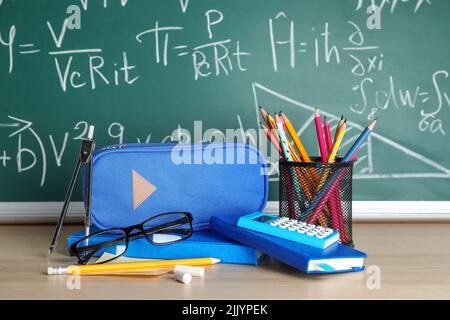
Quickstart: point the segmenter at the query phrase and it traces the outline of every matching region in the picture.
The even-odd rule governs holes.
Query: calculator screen
[[[263,223],[273,219],[274,218],[266,215],[262,215],[253,219],[254,221],[263,222]]]

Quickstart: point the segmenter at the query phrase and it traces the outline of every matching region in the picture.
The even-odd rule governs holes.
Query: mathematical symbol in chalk
[[[32,124],[32,122],[24,120],[10,116],[7,117],[10,119],[15,121],[17,122],[11,123],[6,123],[0,124],[0,127],[6,127],[17,128],[17,127],[20,128],[10,134],[9,135],[10,138],[30,128]]]
[[[360,46],[358,47],[346,47],[342,48],[342,50],[347,51],[366,51],[379,49],[379,47],[377,46]]]
[[[4,151],[3,149],[3,153],[1,157],[0,155],[0,160],[2,164],[3,167],[6,167],[7,163],[7,161],[10,161],[11,159],[12,158],[8,156],[5,149]]]
[[[183,14],[186,13],[189,3],[189,0],[180,0],[181,9]]]
[[[55,44],[57,48],[61,48],[62,43],[64,39],[66,32],[66,31],[68,28],[68,21],[67,17],[64,21],[58,36],[56,35],[54,30],[52,26],[49,21],[47,21],[47,25]]]
[[[305,42],[300,42],[300,46],[305,47],[307,46],[307,43]],[[305,49],[299,49],[298,52],[303,53],[307,52],[307,50]]]
[[[181,50],[186,49],[189,47],[186,45],[177,45],[179,46],[174,46],[173,49],[176,50]],[[177,56],[184,56],[189,54],[189,52],[185,51],[178,53]]]
[[[19,54],[32,54],[37,53],[41,51],[40,49],[30,49],[34,47],[34,44],[30,43],[26,44],[22,44],[18,46],[21,48],[31,48],[27,50],[27,49],[19,51]]]
[[[29,132],[36,140],[38,144],[41,151],[42,163],[42,168],[41,181],[40,185],[43,186],[45,182],[46,177],[47,163],[47,158],[43,142],[32,126],[33,123],[29,121],[8,115],[8,118],[13,121],[12,123],[0,124],[0,127],[9,127],[16,128],[14,132],[10,133],[8,137],[10,138],[14,136],[19,135],[19,141],[21,138],[21,133],[25,131]]]
[[[280,12],[276,15],[275,19],[279,19],[280,17],[287,18],[286,14],[285,13],[281,11],[282,12]]]
[[[423,103],[427,102],[430,98],[429,97],[429,93],[427,92],[420,92],[419,95],[420,96],[422,97],[422,101],[421,99],[422,103]]]

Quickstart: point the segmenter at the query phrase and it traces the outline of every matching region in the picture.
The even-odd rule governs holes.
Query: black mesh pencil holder
[[[279,163],[280,179],[279,188],[279,208],[280,216],[287,217],[312,224],[321,225],[339,231],[341,243],[346,245],[353,246],[352,233],[352,180],[353,162],[340,162],[338,158],[336,163],[320,163],[318,158],[314,158],[311,163],[297,162],[289,162],[281,160]]]

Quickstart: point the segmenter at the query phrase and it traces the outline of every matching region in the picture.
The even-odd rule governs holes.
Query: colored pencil
[[[268,126],[269,124],[268,121],[269,123],[268,117],[269,113],[261,106],[259,106],[260,112],[262,117]]]
[[[329,198],[335,190],[346,171],[337,171],[332,175],[327,180],[321,189],[314,198],[311,202],[306,210],[307,215],[311,214],[308,220],[309,223],[313,223],[316,221],[320,214],[324,205],[325,205]],[[368,137],[373,130],[376,124],[376,120],[372,121],[361,134],[342,160],[344,162],[352,161],[356,156],[359,151],[362,144]]]
[[[327,150],[327,159],[332,151],[333,143],[331,136],[331,130],[328,122],[326,116],[324,116],[324,125],[325,139]]]
[[[272,130],[276,131],[276,135],[277,139],[281,141],[278,130],[276,121],[275,120],[270,114],[267,114],[267,118],[268,120],[269,126]],[[287,145],[287,146],[291,155],[292,159],[291,161],[300,162],[300,158],[299,157],[296,153],[294,149],[287,139],[286,141]]]
[[[377,120],[378,119],[375,119],[367,126],[348,151],[344,157],[342,161],[346,162],[350,161],[350,160],[368,137],[373,130],[376,124]]]
[[[283,125],[278,114],[276,114],[275,117],[275,121],[277,126],[278,134],[279,135],[282,148],[285,158],[288,161],[293,161],[293,157],[288,146],[287,139],[283,126]]]
[[[289,208],[294,211],[290,211],[291,218],[294,219],[296,218],[296,212],[295,207],[299,205],[301,212],[305,209],[303,201],[299,200],[304,199],[303,194],[306,198],[306,190],[295,187],[295,181],[301,184],[302,180],[298,178],[296,170],[292,167],[288,167],[289,173],[291,180],[288,182],[294,184],[293,189],[291,185],[290,190],[292,190],[296,193],[297,201],[294,199],[290,200]],[[294,161],[293,155],[291,152],[283,125],[279,115],[275,113],[275,121],[277,126],[278,134],[280,138],[280,141],[284,155],[285,161]],[[288,181],[289,177],[286,177]],[[299,162],[299,160],[294,160]]]
[[[295,149],[290,142],[286,135],[286,141],[291,154],[293,158],[293,161],[297,162],[301,162],[301,158],[299,154],[297,153]],[[279,120],[282,125],[284,132],[286,133],[287,131],[286,125],[283,118],[282,119],[281,114],[278,114]]]
[[[216,264],[220,262],[220,259],[210,258],[193,258],[191,259],[163,260],[136,262],[115,263],[109,264],[79,265],[73,265],[66,267],[48,267],[48,274],[96,274],[116,272],[134,272],[154,269],[169,268],[175,267],[177,265],[200,266]]]
[[[343,222],[341,202],[341,197],[339,191],[340,190],[336,190],[331,197],[331,201],[338,205],[335,206],[334,216],[332,214],[332,222],[334,230],[339,230],[340,235],[342,240],[346,241],[347,237],[347,233]],[[344,136],[346,132],[346,121],[343,122],[337,131],[337,136],[333,145],[332,150],[329,154],[328,159],[328,163],[334,163],[340,146]]]
[[[266,135],[272,143],[279,151],[282,158],[288,161],[285,156],[284,152],[281,146],[280,147],[281,141],[280,136],[279,136],[277,124],[275,120],[264,108],[260,107],[261,116],[263,117],[264,121],[268,124],[269,128],[264,129]],[[292,196],[288,196],[289,200],[288,205],[289,210],[289,214],[291,218],[295,218],[295,200]],[[289,152],[293,161],[300,161],[300,159],[295,153],[292,147],[286,139],[286,143],[288,147]],[[285,180],[288,185],[288,189],[292,189],[291,180],[290,176],[284,176]],[[296,179],[295,175],[297,171],[295,167],[294,170],[289,170],[291,175],[292,179]],[[311,199],[313,195],[309,194],[309,199]],[[302,178],[298,180],[302,183]]]
[[[315,123],[317,136],[318,140],[322,163],[326,163],[327,161],[326,151],[325,146],[324,135],[320,116],[320,112],[317,108],[315,111]]]
[[[291,122],[283,112],[280,112],[280,115],[282,119],[283,119],[288,132],[292,139],[296,147],[300,154],[302,161],[307,163],[311,162],[311,160],[303,144],[298,136],[296,131],[294,127]]]
[[[340,126],[344,123],[345,120],[343,115],[342,115],[336,127],[335,132],[334,138],[333,141],[333,145],[336,141],[337,137],[339,133]]]
[[[268,139],[279,152],[280,155],[283,159],[284,157],[283,151],[279,143],[279,141],[274,135],[274,134],[273,130],[270,129],[265,126],[260,122],[260,125],[263,130],[264,130],[266,135]]]
[[[328,157],[328,163],[334,163],[340,146],[342,142],[344,136],[346,132],[346,122],[345,122],[340,126],[338,134],[335,140],[336,140]]]

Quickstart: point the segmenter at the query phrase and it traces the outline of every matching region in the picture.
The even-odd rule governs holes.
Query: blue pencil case
[[[99,229],[118,228],[137,224],[157,214],[168,212],[189,212],[193,214],[193,230],[209,230],[209,220],[211,216],[224,214],[241,215],[263,210],[267,202],[268,188],[267,164],[257,149],[248,145],[232,143],[220,143],[187,145],[177,144],[130,144],[109,146],[98,150],[93,154],[91,183],[89,189],[85,178],[84,199],[90,191],[90,212],[93,225]]]

